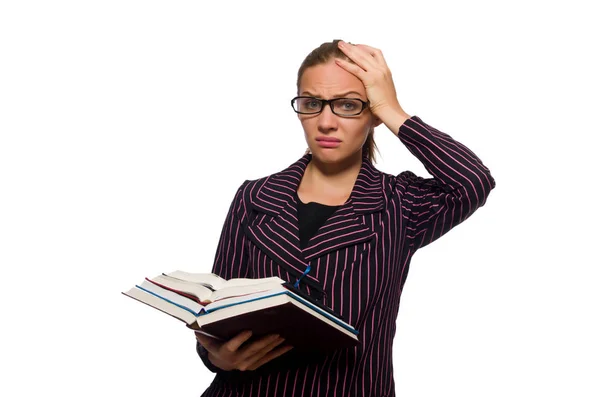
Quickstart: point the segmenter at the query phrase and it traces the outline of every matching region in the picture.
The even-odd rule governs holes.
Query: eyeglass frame
[[[309,96],[295,96],[291,101],[291,105],[294,111],[299,114],[304,114],[311,115],[318,114],[322,113],[323,109],[324,109],[326,104],[328,104],[333,114],[342,117],[351,117],[360,115],[369,105],[371,103],[368,101],[364,101],[359,98],[335,98],[327,100],[328,99],[320,99],[315,97]],[[339,100],[349,100],[347,99],[357,100],[361,102],[362,106],[359,112],[355,114],[347,115],[342,115],[335,112],[333,106],[333,102]],[[297,111],[294,106],[294,101],[300,98],[310,98],[321,102],[321,109],[317,112],[308,113],[302,112]]]

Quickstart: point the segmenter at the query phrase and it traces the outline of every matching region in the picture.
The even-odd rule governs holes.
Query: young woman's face
[[[326,163],[336,163],[354,158],[361,159],[362,155],[362,147],[374,123],[374,117],[368,108],[364,109],[358,116],[344,117],[333,114],[330,107],[327,103],[320,114],[298,114],[304,130],[307,143],[312,155],[320,161]],[[321,99],[331,99],[339,97],[350,98],[358,98],[366,102],[367,98],[364,86],[360,79],[337,65],[332,60],[327,63],[310,67],[305,70],[300,81],[299,96],[311,96]],[[333,143],[326,140],[335,139]]]

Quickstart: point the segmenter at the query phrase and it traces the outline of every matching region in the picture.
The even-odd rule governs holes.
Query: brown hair
[[[327,63],[332,59],[337,58],[353,63],[355,63],[343,53],[338,47],[339,39],[336,39],[331,42],[325,42],[308,54],[302,63],[298,71],[297,80],[297,91],[299,95],[300,81],[302,76],[306,69],[310,67]],[[378,150],[374,140],[374,126],[369,133],[363,147],[363,153],[371,162],[375,162],[375,150]]]

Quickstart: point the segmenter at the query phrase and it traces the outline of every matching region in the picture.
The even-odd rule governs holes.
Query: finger
[[[279,335],[268,335],[254,342],[248,346],[243,349],[240,353],[240,357],[242,361],[244,361],[266,348],[269,345],[280,339]]]
[[[340,41],[338,45],[342,52],[365,71],[369,71],[376,67],[376,63],[374,58],[367,52],[363,49],[354,45]]]
[[[241,363],[238,367],[238,369],[244,370],[258,367],[254,365],[274,349],[286,340],[283,338],[279,337],[261,349],[250,356],[246,357]]]
[[[376,59],[376,60],[379,64],[387,66],[385,59],[381,50],[367,45],[361,44],[357,44],[356,46],[364,50]]]
[[[252,331],[248,330],[243,332],[242,332],[233,338],[223,344],[221,347],[231,352],[234,352],[238,350],[238,348],[252,336]]]
[[[285,339],[281,337],[278,337],[272,341],[267,345],[259,351],[257,352],[252,356],[250,358],[253,362],[257,361],[285,341]]]
[[[364,70],[369,71],[376,67],[376,62],[374,58],[367,52],[359,47],[353,44],[340,42],[340,47],[341,51]]]
[[[286,353],[292,349],[294,347],[290,345],[286,345],[270,352],[263,357],[252,365],[252,366],[247,369],[252,370],[254,370],[280,356]]]
[[[334,60],[336,64],[344,69],[349,72],[353,74],[362,81],[364,81],[364,76],[365,78],[366,71],[364,70],[359,66],[351,63],[345,60],[339,59],[340,58],[335,58]]]

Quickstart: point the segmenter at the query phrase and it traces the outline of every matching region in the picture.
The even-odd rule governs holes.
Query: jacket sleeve
[[[428,245],[471,216],[476,209],[484,205],[491,191],[495,186],[495,181],[489,170],[473,152],[450,136],[426,124],[418,116],[412,116],[402,124],[399,130],[398,137],[411,153],[419,159],[433,178],[422,178],[409,171],[403,172],[396,177],[396,189],[400,193],[403,216],[406,223],[406,238],[413,251]]]
[[[245,211],[245,207],[243,199],[244,190],[249,181],[245,181],[238,189],[228,211],[221,233],[213,263],[212,272],[225,279],[250,277],[246,249],[246,238],[244,233],[243,222]],[[208,360],[208,352],[197,340],[196,347],[196,351],[208,369],[212,372],[226,372],[215,366]]]

